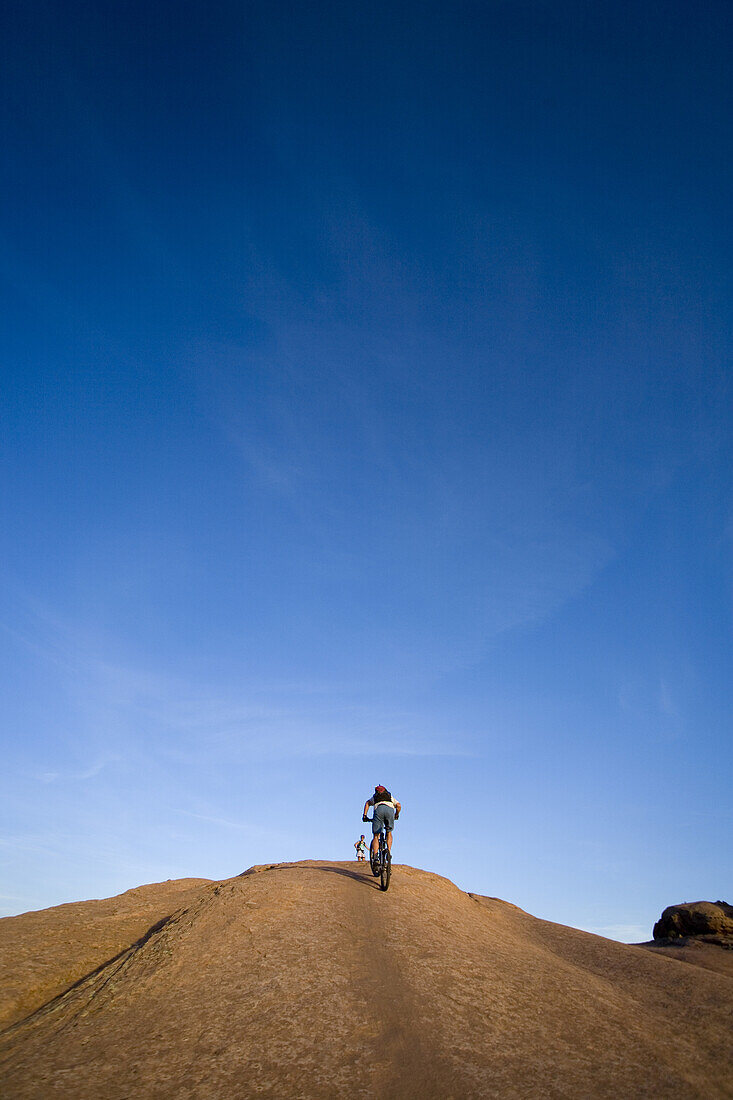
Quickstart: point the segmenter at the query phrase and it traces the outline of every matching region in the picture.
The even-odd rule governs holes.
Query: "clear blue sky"
[[[525,2],[377,3],[49,3],[11,2],[0,51],[8,105],[2,116],[2,631],[1,912],[8,914],[181,876],[229,877],[254,863],[351,856],[365,796],[381,781],[403,801],[395,858],[451,876],[464,889],[505,898],[540,916],[629,941],[645,938],[666,904],[731,896],[733,520],[730,344],[731,14],[730,4]]]

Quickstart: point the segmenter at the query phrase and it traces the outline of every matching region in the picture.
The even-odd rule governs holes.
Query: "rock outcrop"
[[[714,942],[733,946],[733,906],[721,901],[711,902],[700,901],[670,906],[665,909],[653,929],[653,937],[655,941],[670,940],[692,937],[703,937],[706,942]]]

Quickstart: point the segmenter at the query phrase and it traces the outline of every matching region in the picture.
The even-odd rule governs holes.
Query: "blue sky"
[[[666,904],[730,894],[732,589],[729,5],[459,2],[448,4],[230,3],[13,4],[1,56],[9,106],[2,119],[3,453],[0,596],[3,755],[0,913],[9,914],[182,876],[225,877],[258,862],[350,856],[366,794],[382,781],[403,801],[396,858],[449,876],[465,889],[505,898],[540,916],[624,940],[643,939]]]

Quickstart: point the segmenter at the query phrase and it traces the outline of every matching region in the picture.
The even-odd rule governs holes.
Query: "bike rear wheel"
[[[388,890],[391,876],[391,855],[388,850],[383,853],[380,874],[380,888],[384,891]]]

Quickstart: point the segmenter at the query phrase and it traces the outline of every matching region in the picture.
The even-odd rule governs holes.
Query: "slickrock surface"
[[[366,864],[307,862],[266,867],[222,883],[198,886],[164,925],[0,1036],[0,1094],[6,1100],[18,1098],[120,1100],[124,1098],[327,1098],[379,1096],[381,1100],[461,1100],[490,1097],[541,1098],[733,1097],[733,978],[537,919],[504,902],[463,893],[444,878],[396,865],[389,893],[381,893]],[[43,913],[26,948],[32,956],[43,947],[43,918],[55,920],[59,909]],[[67,907],[68,937],[80,945],[85,931],[74,906]]]
[[[675,941],[650,941],[637,945],[643,948],[653,952],[660,957],[666,957],[692,964],[715,972],[727,975],[733,980],[733,949],[720,946],[691,938],[682,938]]]
[[[67,904],[0,920],[0,1030],[28,1015],[143,937],[151,927],[180,907],[191,903],[210,880],[186,879],[138,887],[114,898]]]

